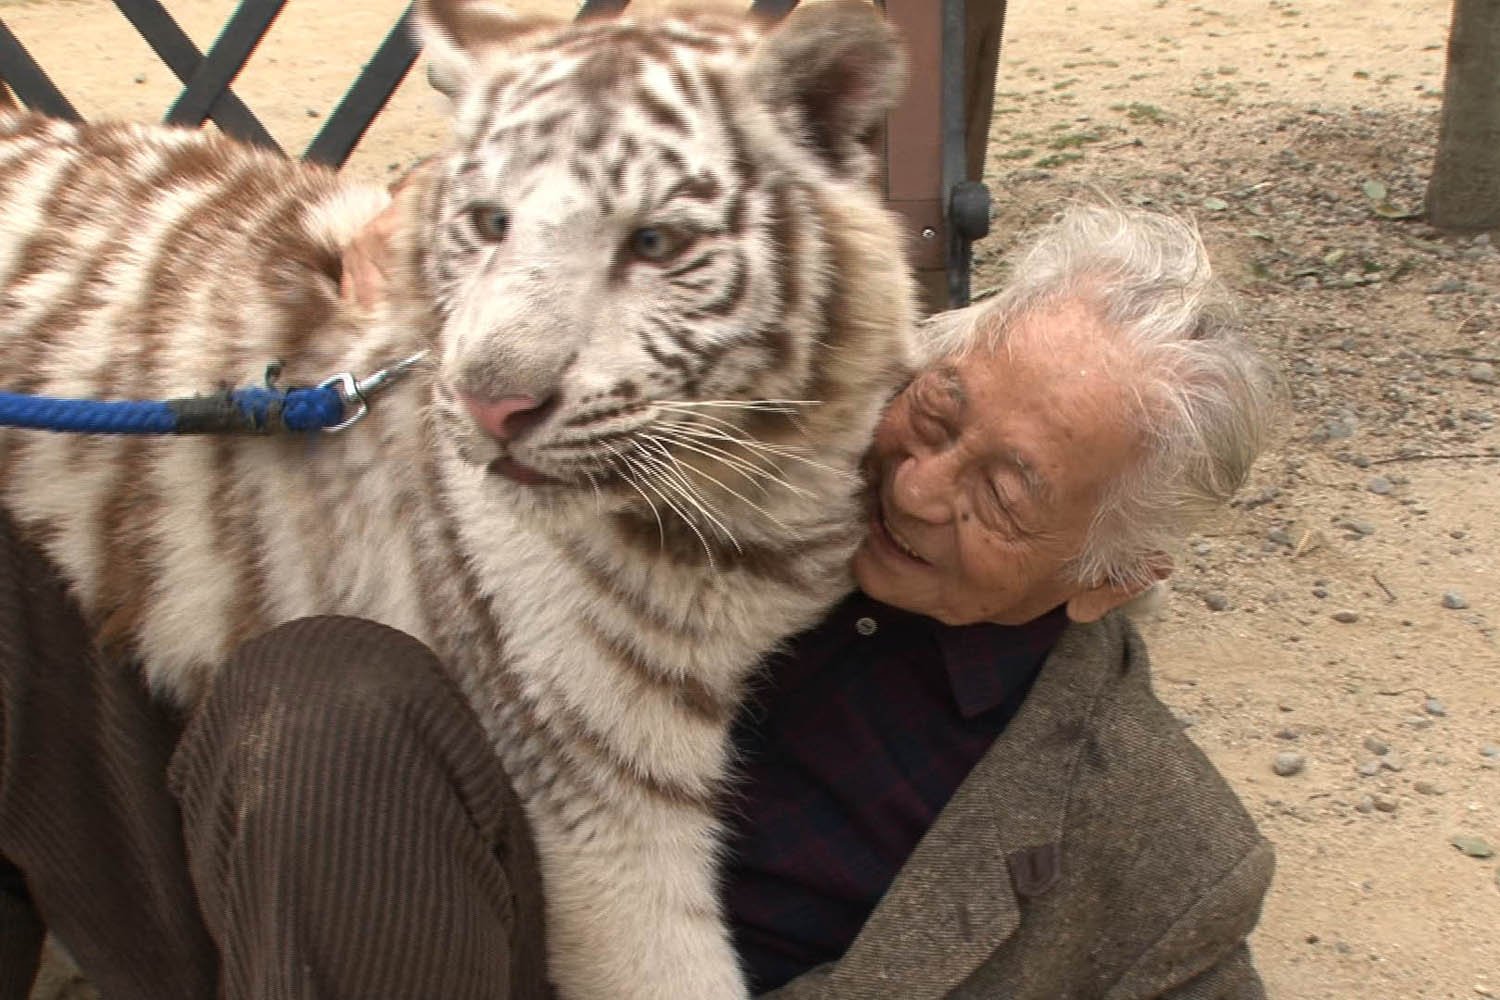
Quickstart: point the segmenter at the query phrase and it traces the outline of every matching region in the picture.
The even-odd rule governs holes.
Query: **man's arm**
[[[1257,921],[1274,869],[1274,852],[1268,841],[1261,840],[1224,876],[1182,913],[1119,979],[1107,995],[1107,1000],[1265,1000],[1264,986],[1250,959],[1247,938]]]
[[[1161,995],[1161,1000],[1265,1000],[1266,995],[1260,978],[1253,965],[1248,946],[1242,942],[1228,955],[1212,968],[1180,987]]]

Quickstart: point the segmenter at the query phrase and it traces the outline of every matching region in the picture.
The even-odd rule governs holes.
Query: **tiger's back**
[[[75,398],[164,399],[259,382],[271,361],[287,361],[287,379],[313,379],[370,339],[368,326],[337,298],[340,247],[388,200],[382,191],[342,185],[335,176],[197,131],[125,124],[74,125],[32,115],[0,113],[0,382],[8,391]],[[183,694],[201,684],[204,665],[261,628],[327,606],[313,594],[327,582],[308,548],[347,515],[306,491],[320,462],[305,443],[50,436],[0,433],[3,500],[63,567],[102,638],[124,652],[161,652],[165,671],[181,670]],[[276,540],[250,512],[278,505],[310,522]]]
[[[811,624],[842,592],[865,517],[857,467],[880,409],[906,372],[913,301],[898,228],[872,187],[868,134],[893,101],[900,61],[893,38],[862,3],[815,4],[774,32],[692,16],[559,27],[512,20],[474,2],[420,5],[436,78],[455,98],[454,139],[402,191],[389,303],[367,314],[337,299],[338,250],[387,197],[205,136],[130,126],[68,126],[0,116],[0,386],[62,395],[156,398],[257,381],[270,360],[284,361],[287,383],[315,383],[337,370],[369,371],[421,349],[429,361],[351,433],[314,439],[112,440],[0,431],[1,500],[61,567],[104,640],[135,656],[164,695],[191,703],[232,645],[283,619],[314,613],[361,614],[407,630],[437,648],[472,702],[532,819],[544,867],[554,976],[566,997],[683,998],[743,996],[715,894],[715,793],[728,765],[727,729],[749,670],[780,639]]]

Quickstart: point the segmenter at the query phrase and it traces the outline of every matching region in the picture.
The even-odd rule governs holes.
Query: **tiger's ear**
[[[522,37],[536,31],[556,28],[562,23],[552,19],[517,15],[503,5],[485,0],[418,0],[415,13],[416,34],[428,59],[427,79],[433,87],[451,98],[458,98],[478,76],[487,59],[514,44]]]
[[[791,112],[804,141],[837,170],[856,169],[868,157],[868,142],[897,100],[905,79],[905,59],[899,40],[878,9],[863,0],[828,0],[800,6],[766,37],[756,54],[750,80],[758,95],[774,113]]]

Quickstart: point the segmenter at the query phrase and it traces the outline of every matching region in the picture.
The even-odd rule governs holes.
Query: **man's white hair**
[[[925,325],[924,354],[928,360],[997,348],[1020,319],[1077,300],[1090,306],[1137,365],[1123,372],[1135,404],[1126,418],[1139,421],[1145,454],[1104,497],[1071,569],[1079,583],[1145,587],[1157,578],[1162,555],[1174,552],[1190,530],[1240,488],[1269,435],[1281,389],[1276,372],[1246,337],[1226,287],[1214,276],[1201,238],[1193,224],[1169,215],[1108,205],[1081,205],[1068,208],[1034,235],[1015,253],[1007,287],[990,301],[930,318]]]

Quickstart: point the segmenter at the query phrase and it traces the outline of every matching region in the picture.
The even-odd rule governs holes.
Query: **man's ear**
[[[756,54],[750,82],[757,95],[774,113],[790,115],[805,144],[841,173],[859,170],[868,154],[866,144],[897,100],[905,77],[905,59],[897,37],[878,9],[863,0],[829,0],[800,6],[767,35]]]
[[[1156,553],[1147,559],[1148,579],[1127,585],[1110,582],[1106,582],[1075,594],[1066,604],[1066,612],[1070,620],[1081,623],[1094,622],[1114,610],[1144,597],[1172,574],[1173,564],[1171,557],[1164,553]]]
[[[456,100],[480,75],[480,69],[486,58],[512,44],[521,37],[534,31],[555,29],[563,23],[553,19],[517,15],[501,4],[484,0],[419,0],[415,12],[416,35],[428,60],[427,79],[435,89]]]

